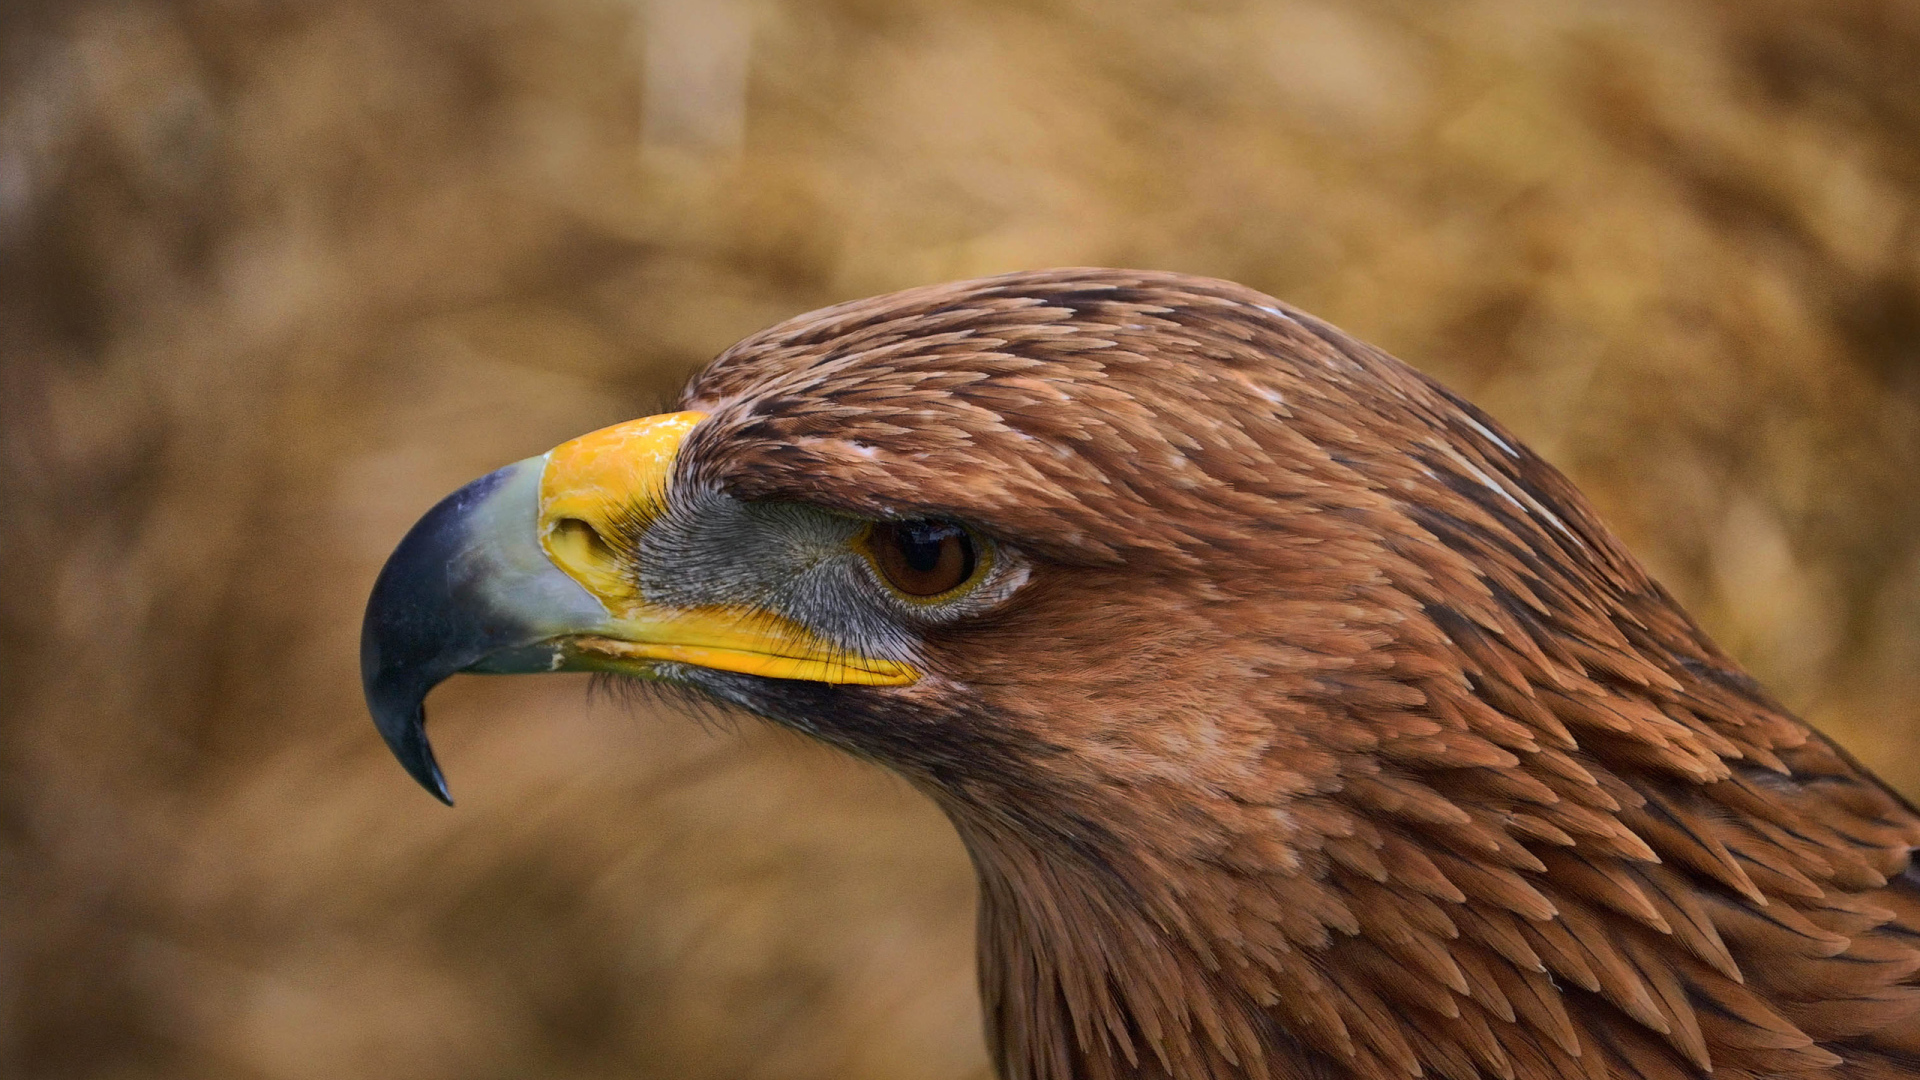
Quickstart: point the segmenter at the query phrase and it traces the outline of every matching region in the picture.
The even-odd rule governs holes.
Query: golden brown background
[[[934,280],[1057,264],[1141,265],[1232,277],[1307,307],[1437,375],[1500,416],[1576,479],[1687,606],[1772,688],[1911,792],[1920,786],[1920,3],[1849,0],[1140,2],[945,0],[199,0],[8,4],[0,20],[0,1076],[43,1078],[947,1078],[985,1075],[971,980],[971,875],[943,820],[900,782],[749,722],[727,731],[601,699],[576,680],[455,680],[434,697],[435,733],[461,806],[439,808],[389,760],[361,709],[355,673],[359,610],[378,563],[416,515],[460,482],[582,431],[662,407],[688,372],[738,336],[813,306]]]

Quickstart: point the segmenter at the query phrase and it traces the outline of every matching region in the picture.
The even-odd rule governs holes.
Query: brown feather
[[[710,413],[680,454],[674,483],[869,517],[956,517],[1021,554],[1031,576],[1004,604],[974,619],[927,626],[918,646],[929,677],[898,692],[852,688],[803,718],[810,730],[890,764],[929,792],[954,820],[981,874],[981,980],[993,1053],[1003,1075],[1024,1080],[1102,1077],[1591,1080],[1816,1076],[1853,1080],[1920,1077],[1920,887],[1907,873],[1920,815],[1741,674],[1611,536],[1573,486],[1495,422],[1396,360],[1272,299],[1228,283],[1135,271],[1058,270],[913,290],[805,315],[740,343],[693,381],[685,404]]]

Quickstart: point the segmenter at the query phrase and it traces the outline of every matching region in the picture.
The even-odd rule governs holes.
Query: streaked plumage
[[[757,612],[852,663],[899,664],[912,680],[891,686],[754,674],[653,657],[635,671],[680,683],[888,764],[940,803],[965,841],[981,876],[981,982],[993,1055],[1007,1077],[1667,1078],[1920,1076],[1920,885],[1907,875],[1920,817],[1869,773],[1775,702],[1718,650],[1615,540],[1569,483],[1494,421],[1398,361],[1272,299],[1228,283],[1158,273],[1065,269],[944,285],[824,309],[732,347],[687,388],[688,427],[657,492],[594,526],[647,610]],[[882,598],[840,551],[866,520],[953,519],[979,534],[993,564],[965,594],[925,607]],[[402,756],[423,683],[481,662],[466,654],[416,663],[403,694],[381,593],[369,610],[369,695]],[[381,589],[426,555],[402,546]]]

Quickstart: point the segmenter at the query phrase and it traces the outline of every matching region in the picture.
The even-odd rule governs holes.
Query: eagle
[[[602,672],[651,682],[764,718],[895,770],[946,812],[978,876],[978,972],[991,1060],[1008,1080],[1266,1078],[1273,1080],[1868,1080],[1920,1076],[1920,812],[1780,704],[1713,643],[1612,535],[1572,484],[1499,423],[1413,368],[1278,300],[1229,282],[1159,272],[1064,268],[919,288],[806,313],[738,343],[693,378],[676,411],[591,433],[472,482],[430,510],[399,544],[373,586],[362,633],[363,686],[377,728],[414,778],[447,799],[424,729],[424,696],[451,673]]]

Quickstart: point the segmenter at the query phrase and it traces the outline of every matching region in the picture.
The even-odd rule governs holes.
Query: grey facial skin
[[[883,584],[872,564],[854,546],[871,522],[806,504],[741,502],[719,491],[682,491],[638,538],[642,590],[647,601],[672,607],[722,606],[765,611],[786,618],[852,654],[927,666],[922,631],[979,614],[1003,602],[1028,579],[1029,563],[1019,551],[984,536],[974,535],[985,573],[961,595],[932,603],[907,600]]]
[[[649,527],[640,541],[642,586],[647,601],[673,607],[721,606],[764,611],[782,616],[853,654],[913,663],[918,657],[918,637],[887,608],[888,598],[872,579],[867,562],[852,546],[869,522],[796,503],[747,504],[719,492],[694,492],[683,497]]]

